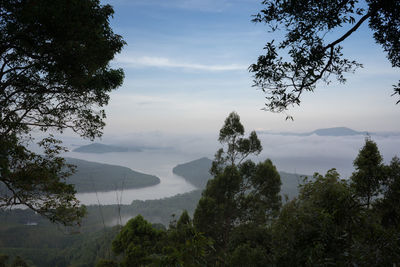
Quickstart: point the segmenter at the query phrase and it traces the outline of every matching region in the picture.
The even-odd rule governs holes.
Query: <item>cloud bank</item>
[[[181,62],[173,60],[163,57],[152,57],[146,56],[142,57],[122,56],[116,58],[116,62],[126,67],[146,67],[169,68],[174,68],[190,70],[207,71],[227,71],[246,70],[248,66],[236,64],[215,65]]]

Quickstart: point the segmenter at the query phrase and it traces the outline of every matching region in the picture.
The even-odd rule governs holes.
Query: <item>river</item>
[[[76,195],[83,205],[96,205],[100,203],[101,205],[122,204],[129,204],[134,200],[139,200],[158,199],[173,196],[177,194],[188,192],[196,189],[196,187],[189,183],[180,176],[173,174],[172,169],[177,165],[202,157],[204,155],[188,154],[171,150],[146,150],[141,152],[129,152],[113,153],[95,154],[71,152],[66,153],[65,156],[80,159],[102,163],[124,166],[136,171],[148,174],[154,175],[160,178],[160,182],[158,185],[136,189],[127,189],[118,191],[114,191],[91,193],[79,193]]]

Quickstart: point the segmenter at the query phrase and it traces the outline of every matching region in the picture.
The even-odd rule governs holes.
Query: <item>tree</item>
[[[390,165],[386,167],[386,176],[384,182],[383,198],[378,199],[377,203],[375,205],[376,210],[381,213],[382,219],[382,223],[385,227],[389,227],[400,228],[400,208],[398,204],[400,200],[400,160],[398,157],[394,157],[391,161]]]
[[[110,68],[109,63],[116,53],[120,52],[124,44],[121,36],[114,34],[108,22],[113,13],[112,6],[100,4],[98,0],[41,0],[37,1],[5,0],[0,3],[0,182],[1,191],[0,207],[5,208],[15,205],[25,205],[55,222],[59,222],[68,225],[82,217],[84,213],[74,195],[75,191],[73,187],[65,184],[65,179],[73,170],[57,155],[64,150],[58,141],[50,136],[38,143],[44,148],[44,155],[34,153],[27,147],[32,140],[32,131],[40,131],[44,133],[51,130],[62,133],[65,129],[70,129],[81,136],[92,139],[101,135],[104,124],[105,113],[102,108],[109,102],[109,92],[121,85],[123,78],[123,70]]]
[[[173,221],[167,230],[158,230],[148,222],[140,215],[130,220],[122,229],[113,242],[113,251],[118,255],[123,254],[121,258],[121,265],[114,261],[101,260],[97,266],[205,266],[206,248],[211,246],[210,240],[200,233],[195,229],[188,213],[184,211],[177,222]]]
[[[178,221],[171,222],[164,238],[162,252],[163,256],[159,266],[205,266],[207,261],[206,262],[208,256],[206,251],[212,247],[212,243],[210,239],[205,237],[202,233],[198,232],[194,226],[191,218],[185,209],[181,215]]]
[[[116,237],[112,243],[112,251],[118,255],[123,254],[124,257],[120,265],[126,267],[135,266],[147,266],[152,263],[157,256],[161,251],[159,244],[163,231],[156,229],[140,215],[128,221],[121,231]]]
[[[268,224],[277,214],[281,205],[280,188],[281,184],[280,177],[275,167],[270,160],[256,164],[249,160],[243,161],[251,154],[259,154],[263,148],[254,130],[246,139],[244,135],[244,128],[240,121],[240,117],[233,111],[227,118],[220,131],[219,140],[225,147],[218,150],[215,156],[210,172],[214,175],[213,179],[209,180],[195,211],[193,220],[196,229],[214,241],[214,250],[209,252],[209,264],[213,265],[217,264],[228,265],[232,263],[230,255],[243,255],[242,251],[237,250],[237,245],[245,243],[257,246],[258,248],[247,255],[258,255],[262,243],[257,240],[251,240],[251,236],[255,237],[254,232],[263,233]],[[243,240],[243,230],[247,228],[253,233]]]
[[[318,82],[322,81],[328,84],[331,80],[331,76],[336,76],[337,80],[342,83],[346,82],[345,73],[352,72],[363,65],[355,61],[345,58],[342,52],[342,42],[347,39],[363,25],[368,22],[376,42],[382,46],[389,60],[393,67],[400,67],[400,41],[398,37],[400,33],[400,2],[396,0],[364,0],[321,1],[301,0],[291,0],[287,1],[273,0],[262,0],[264,8],[254,17],[253,21],[266,23],[272,32],[282,28],[286,33],[284,39],[278,43],[273,40],[267,43],[264,48],[267,52],[258,58],[257,62],[249,67],[250,71],[254,73],[254,85],[261,88],[267,95],[266,109],[275,112],[283,112],[293,105],[299,105],[301,96],[306,91],[314,91]],[[400,83],[394,87],[394,94],[400,95]],[[344,27],[348,30],[342,33]]]
[[[377,218],[366,216],[367,208],[359,203],[358,199],[353,197],[352,191],[346,180],[341,180],[336,170],[332,169],[327,172],[325,176],[316,173],[312,179],[308,180],[300,187],[299,197],[283,205],[279,218],[272,224],[272,237],[274,261],[277,266],[326,266],[330,265],[347,266],[391,266],[378,263],[387,260],[378,253],[384,246],[374,246],[374,244],[382,244],[376,229]]]
[[[257,136],[255,130],[251,132],[248,138],[244,138],[244,128],[240,121],[240,118],[238,114],[232,111],[225,120],[223,127],[220,130],[219,139],[218,139],[221,144],[226,145],[226,149],[225,152],[223,148],[219,149],[215,155],[215,159],[212,164],[211,171],[210,169],[211,174],[216,175],[222,171],[224,167],[228,164],[232,166],[242,163],[243,160],[251,154],[258,155],[262,151],[262,147],[260,142]]]
[[[378,196],[383,182],[385,178],[384,170],[384,166],[382,162],[382,157],[375,142],[369,138],[365,138],[365,144],[354,161],[354,166],[356,170],[350,178],[351,180],[351,185],[355,192],[356,196],[360,198],[364,204],[369,208],[372,198]]]

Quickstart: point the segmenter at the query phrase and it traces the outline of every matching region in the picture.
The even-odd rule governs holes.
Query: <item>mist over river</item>
[[[172,169],[177,165],[201,157],[200,155],[189,155],[182,153],[178,153],[174,151],[156,150],[145,150],[141,152],[125,152],[111,153],[95,154],[71,152],[66,153],[65,156],[75,158],[102,163],[124,166],[136,171],[157,176],[160,180],[160,183],[154,186],[135,189],[122,189],[122,185],[118,185],[118,190],[105,192],[89,193],[78,193],[77,197],[84,205],[96,205],[100,203],[101,205],[122,204],[130,204],[134,200],[139,200],[158,199],[173,196],[177,194],[191,191],[197,188],[189,183],[181,177],[172,173]]]
[[[144,200],[165,198],[197,189],[181,177],[173,174],[172,170],[176,165],[188,162],[203,157],[213,158],[214,153],[220,147],[215,136],[209,136],[165,137],[161,135],[149,135],[141,138],[140,143],[147,145],[154,144],[153,148],[145,149],[139,152],[128,152],[106,153],[101,154],[69,152],[62,156],[103,163],[124,166],[136,171],[157,176],[161,181],[159,185],[136,189],[122,189],[120,184],[118,190],[107,192],[87,193],[76,194],[78,198],[84,205],[95,205],[100,204],[104,205],[121,203],[129,204],[134,200]],[[259,134],[264,149],[262,153],[253,159],[258,162],[270,158],[279,170],[291,173],[311,175],[315,172],[325,174],[330,168],[336,168],[342,178],[348,178],[354,170],[353,162],[365,141],[365,135],[345,136],[289,136],[266,134]],[[375,135],[371,137],[377,144],[386,164],[388,164],[393,156],[400,156],[400,135],[391,136]],[[115,138],[104,140],[104,144],[115,144],[128,147],[133,144],[131,140]],[[71,150],[77,146],[75,140],[69,140],[69,146]]]

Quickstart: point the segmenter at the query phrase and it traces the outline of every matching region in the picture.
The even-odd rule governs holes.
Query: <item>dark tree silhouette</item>
[[[254,86],[261,88],[267,95],[265,109],[274,112],[283,112],[293,105],[300,105],[302,94],[306,91],[314,91],[319,80],[328,84],[331,80],[331,76],[335,76],[340,83],[346,82],[345,73],[352,72],[363,65],[353,60],[347,59],[342,52],[342,42],[347,39],[360,28],[362,24],[369,23],[375,41],[382,46],[393,67],[400,67],[400,2],[396,0],[346,0],[334,1],[290,0],[286,1],[272,0],[265,0],[261,2],[265,7],[254,17],[253,21],[267,24],[272,32],[282,28],[286,34],[284,40],[277,44],[274,40],[268,41],[264,48],[267,52],[259,57],[257,63],[250,66],[249,70],[254,73]],[[400,95],[400,83],[394,86],[394,94]],[[327,37],[336,32],[340,36],[333,41]],[[342,35],[343,28],[347,29]]]
[[[69,1],[57,0],[6,0],[0,2],[0,190],[0,207],[4,208],[20,204],[25,205],[55,222],[69,224],[79,219],[84,213],[74,195],[75,191],[71,185],[66,185],[64,179],[73,171],[58,155],[63,149],[58,141],[50,136],[39,143],[44,149],[44,156],[30,151],[26,145],[32,140],[31,134],[32,130],[45,132],[49,130],[62,132],[66,129],[71,129],[79,135],[92,139],[101,135],[104,124],[105,113],[102,107],[106,105],[109,99],[109,92],[122,84],[123,76],[122,69],[111,69],[108,62],[122,49],[124,42],[119,35],[114,34],[108,22],[113,13],[112,6],[100,4],[98,0],[73,0]]]

